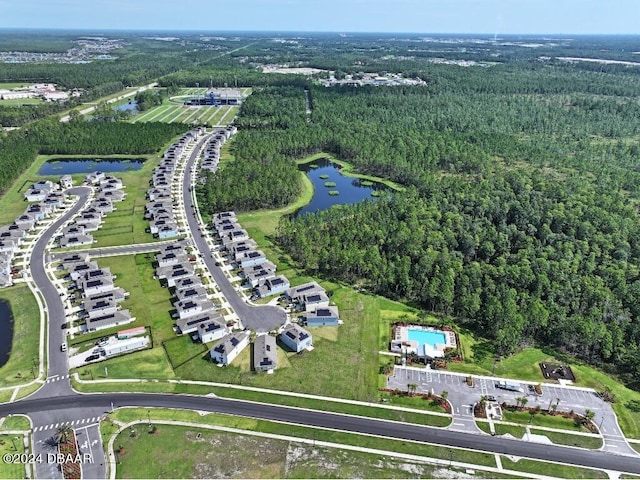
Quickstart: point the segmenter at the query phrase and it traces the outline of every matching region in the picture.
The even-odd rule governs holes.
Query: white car
[[[66,352],[67,350],[67,346],[66,342],[63,342],[61,345],[61,350],[62,352]]]

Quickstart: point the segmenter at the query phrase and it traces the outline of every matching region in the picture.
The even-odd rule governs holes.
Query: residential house
[[[312,336],[307,330],[297,324],[289,323],[284,328],[280,334],[280,339],[284,344],[295,352],[300,352],[312,345]]]
[[[66,247],[70,247],[86,245],[92,244],[95,241],[91,235],[86,234],[84,235],[76,235],[64,236],[59,240],[59,244],[62,248]]]
[[[91,296],[107,292],[114,289],[113,279],[108,277],[95,280],[78,279],[78,287],[82,290],[84,298]]]
[[[301,305],[305,312],[313,312],[319,308],[327,308],[329,305],[329,299],[327,295],[323,292],[319,292],[306,295],[302,295]]]
[[[190,317],[180,318],[176,319],[176,324],[181,334],[188,334],[194,332],[198,329],[200,324],[207,323],[211,321],[218,320],[218,321],[223,318],[219,312],[215,311],[208,311],[199,315],[195,315]]]
[[[104,172],[96,171],[89,174],[85,177],[85,183],[92,185],[96,185],[100,183],[106,176]]]
[[[325,293],[325,291],[320,285],[315,282],[310,282],[288,289],[287,294],[288,298],[293,302],[303,305],[304,303],[304,295],[311,295],[317,293]]]
[[[102,199],[103,197],[110,200],[112,202],[118,202],[123,200],[125,196],[125,194],[122,190],[114,189],[113,190],[109,189],[103,189],[99,198]]]
[[[256,292],[259,297],[262,297],[285,293],[290,286],[288,279],[284,276],[280,275],[275,277],[267,279],[264,284],[257,287]]]
[[[88,318],[92,319],[97,318],[114,313],[118,310],[118,305],[112,297],[106,296],[105,297],[92,299],[85,299],[83,303],[84,309],[86,311]]]
[[[257,265],[246,270],[250,272],[244,275],[247,282],[252,288],[255,288],[262,284],[269,279],[276,277],[275,272],[270,270],[260,269],[261,265]]]
[[[252,251],[245,254],[239,261],[239,266],[243,269],[256,265],[259,265],[266,262],[266,258],[262,252],[258,250]]]
[[[156,255],[155,258],[159,268],[170,266],[177,264],[183,264],[188,262],[188,256],[184,253],[167,252],[169,253],[161,253]],[[181,249],[183,252],[185,250]]]
[[[339,323],[339,318],[338,309],[334,306],[330,306],[325,308],[319,308],[312,312],[308,312],[303,315],[305,325],[309,327],[326,326],[337,326]]]
[[[101,190],[110,189],[122,189],[123,187],[122,179],[109,175],[99,181],[99,183]]]
[[[191,298],[175,302],[174,305],[176,309],[176,314],[178,318],[184,318],[200,314],[207,311],[216,310],[213,304],[208,298]]]
[[[179,235],[179,230],[177,224],[173,223],[174,224],[168,223],[158,228],[158,232],[157,235],[159,239],[168,239],[173,238]]]
[[[176,285],[176,281],[193,275],[194,273],[194,269],[192,265],[188,264],[183,264],[181,265],[173,265],[169,267],[165,267],[157,269],[157,276],[161,279],[166,279],[168,287],[172,287]]]
[[[243,241],[249,239],[247,232],[243,229],[236,229],[224,234],[221,238],[224,247],[228,249],[230,245],[236,242]]]
[[[31,202],[38,202],[43,201],[46,197],[49,191],[30,188],[24,194],[26,201]]]
[[[219,364],[226,365],[230,364],[237,356],[250,342],[250,334],[246,331],[241,331],[228,334],[221,338],[219,340],[210,351],[211,358]]]
[[[174,283],[176,293],[186,289],[189,289],[195,287],[202,286],[202,282],[199,276],[192,275],[176,280]]]
[[[60,178],[59,182],[62,189],[66,189],[74,187],[73,186],[73,181],[71,176],[69,175],[64,175]]]
[[[0,239],[0,253],[7,254],[13,254],[17,248],[18,244],[17,240],[16,240],[9,238],[2,238],[4,239]]]
[[[62,265],[65,270],[69,271],[71,279],[76,282],[78,279],[85,278],[86,273],[95,270],[99,268],[97,263],[92,261],[85,262],[81,262],[65,263]]]
[[[207,291],[204,287],[200,286],[193,286],[180,290],[176,292],[176,297],[178,301],[182,302],[182,301],[198,299],[204,299],[208,298]]]
[[[226,324],[221,314],[216,319],[212,319],[207,322],[199,323],[197,330],[197,334],[202,343],[209,343],[219,339],[230,333],[230,328]]]
[[[33,230],[36,224],[36,220],[34,215],[28,213],[24,213],[17,217],[15,221],[15,225],[20,229],[28,231]]]
[[[255,338],[253,345],[253,363],[255,371],[274,371],[277,367],[277,350],[275,337],[267,334],[263,335],[260,335]]]
[[[91,259],[88,253],[77,252],[79,253],[75,253],[63,254],[55,258],[57,262],[58,261],[63,264],[64,268],[68,270],[68,266],[73,265],[71,264],[78,263],[87,262]]]
[[[86,327],[88,332],[101,330],[132,322],[135,321],[135,317],[131,317],[130,312],[127,310],[116,311],[116,312],[92,318],[86,318]]]

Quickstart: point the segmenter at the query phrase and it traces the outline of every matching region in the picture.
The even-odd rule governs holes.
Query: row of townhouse
[[[204,130],[199,128],[186,133],[167,149],[160,164],[154,168],[150,187],[147,191],[147,202],[145,210],[145,219],[149,220],[149,231],[159,239],[169,239],[179,237],[179,228],[174,213],[174,200],[171,192],[173,177],[179,158],[188,146],[196,140],[199,135],[203,134]]]
[[[212,221],[212,227],[221,241],[222,248],[226,251],[229,259],[241,269],[243,278],[248,286],[252,288],[254,296],[258,298],[285,293],[290,286],[288,279],[284,276],[276,274],[276,267],[273,263],[269,262],[263,252],[257,249],[257,243],[250,238],[246,230],[242,229],[238,222],[234,212],[221,212],[214,215]]]
[[[63,207],[67,196],[58,187],[50,181],[42,181],[34,184],[27,191],[24,196],[26,201],[38,202],[29,205],[22,214],[18,216],[12,224],[0,227],[0,287],[12,286],[12,273],[17,273],[13,267],[13,260],[28,233],[33,232],[40,223],[53,215],[55,211]]]
[[[221,148],[231,137],[237,133],[237,128],[234,126],[230,126],[223,129],[216,130],[204,149],[203,156],[200,166],[201,170],[207,170],[215,172],[217,169],[220,158],[220,152]]]
[[[227,325],[222,314],[217,310],[193,265],[194,258],[188,254],[186,249],[189,245],[188,240],[180,240],[170,245],[162,246],[155,258],[156,264],[156,275],[173,293],[175,310],[173,314],[176,330],[182,334],[189,334],[196,340],[207,343],[217,340],[230,333],[231,329]],[[148,190],[147,218],[151,219],[152,228],[159,219],[174,221],[173,208],[173,198],[171,192],[174,171],[186,147],[204,133],[204,129],[196,129],[183,136],[165,152],[162,162],[154,171],[152,182],[152,188]],[[171,238],[162,236],[162,229],[158,234],[162,238]]]
[[[94,239],[91,233],[99,229],[103,221],[105,215],[114,211],[114,202],[119,202],[125,199],[124,187],[121,179],[96,171],[86,176],[85,180],[85,184],[94,186],[96,190],[96,197],[76,216],[72,222],[62,229],[58,238],[58,243],[60,247],[72,247],[92,244]]]
[[[135,319],[128,310],[122,310],[119,305],[129,294],[114,284],[114,277],[108,268],[100,268],[95,261],[91,261],[88,253],[78,252],[63,255],[58,258],[59,264],[58,268],[67,271],[71,280],[75,284],[75,288],[80,292],[81,308],[80,316],[84,323],[83,332],[89,332],[101,330],[133,322]]]
[[[309,327],[322,326],[336,326],[340,324],[338,307],[330,305],[330,300],[324,289],[317,282],[309,282],[289,289],[286,295],[288,300],[294,309],[302,313],[302,321],[304,325]]]

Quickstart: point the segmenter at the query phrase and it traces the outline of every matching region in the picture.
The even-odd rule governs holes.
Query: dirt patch
[[[575,377],[572,371],[571,367],[565,365],[546,363],[540,363],[539,365],[541,369],[543,377],[547,379],[560,380],[565,380],[575,382]]]

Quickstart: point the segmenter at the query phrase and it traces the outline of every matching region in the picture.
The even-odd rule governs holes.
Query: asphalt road
[[[44,297],[45,306],[47,310],[49,322],[48,349],[48,376],[68,374],[67,353],[61,352],[60,346],[65,339],[64,332],[62,328],[65,318],[64,306],[58,292],[46,275],[45,266],[45,252],[47,244],[61,225],[74,216],[85,206],[91,191],[90,187],[75,187],[66,191],[67,194],[80,196],[78,200],[64,215],[54,222],[38,240],[35,245],[32,254],[30,268],[34,282]]]
[[[209,137],[204,137],[195,147],[187,163],[182,187],[182,191],[187,220],[191,231],[193,239],[215,281],[231,306],[241,320],[244,327],[260,332],[266,332],[276,329],[286,322],[286,313],[282,308],[275,306],[252,306],[247,304],[238,294],[220,267],[216,266],[209,247],[200,230],[200,226],[196,217],[190,190],[191,184],[190,172],[200,151]]]
[[[560,462],[581,466],[640,474],[640,460],[636,457],[609,454],[604,452],[579,449],[498,438],[480,434],[474,435],[466,433],[423,426],[397,423],[368,418],[352,417],[326,412],[319,412],[234,400],[184,395],[115,393],[107,394],[73,395],[59,397],[26,399],[15,403],[0,405],[0,416],[18,413],[30,415],[36,413],[67,411],[71,414],[76,411],[109,412],[113,403],[114,408],[129,406],[171,408],[223,413],[243,416],[382,436],[392,438],[427,442],[443,446],[467,448],[534,459]]]

